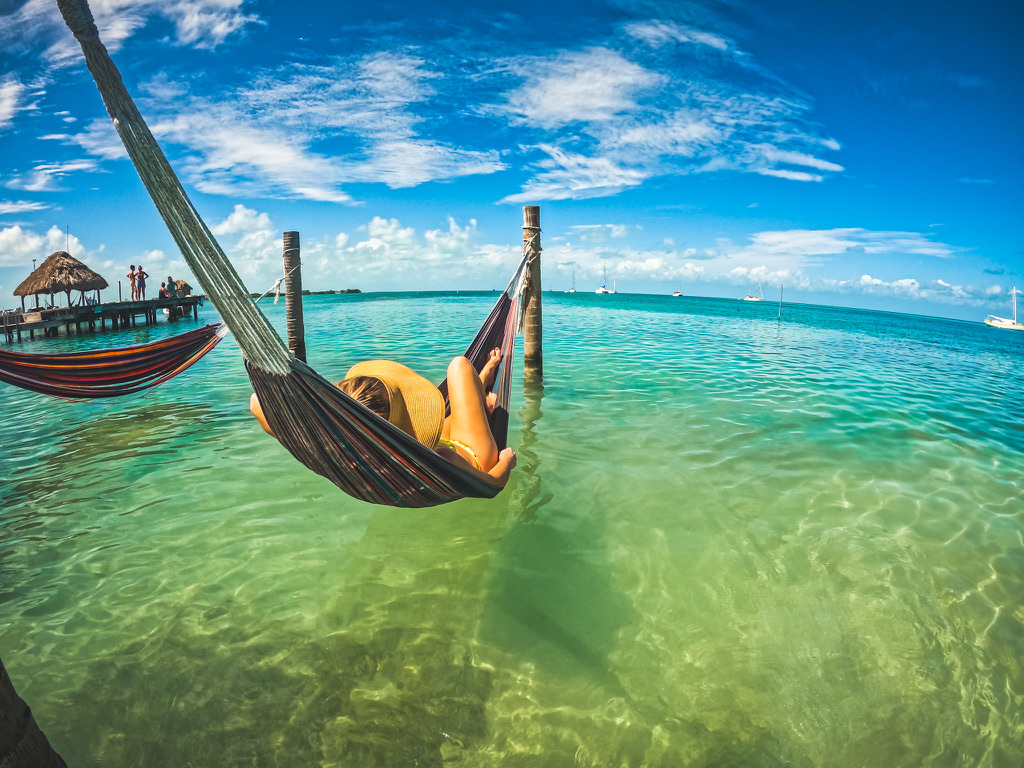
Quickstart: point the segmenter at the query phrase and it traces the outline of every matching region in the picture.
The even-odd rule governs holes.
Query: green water
[[[509,435],[520,465],[497,501],[463,501],[431,510],[396,510],[357,503],[293,461],[247,414],[249,385],[230,337],[187,374],[136,399],[67,404],[6,386],[0,389],[0,656],[54,747],[74,766],[1020,766],[1024,761],[1024,427],[1021,422],[1023,337],[978,324],[824,308],[774,305],[687,298],[545,294],[545,381],[516,392]],[[482,319],[494,297],[356,295],[306,298],[309,362],[329,376],[366,357],[395,357],[438,381]],[[39,341],[19,349],[121,345],[194,327],[190,322],[88,338]],[[282,326],[283,305],[266,311]]]

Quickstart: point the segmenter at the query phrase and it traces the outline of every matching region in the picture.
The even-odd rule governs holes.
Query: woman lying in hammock
[[[455,357],[447,368],[450,414],[446,418],[443,395],[433,384],[404,365],[390,361],[369,361],[355,365],[337,386],[359,402],[453,463],[499,487],[504,487],[516,462],[515,452],[510,448],[499,451],[487,420],[496,403],[496,395],[491,391],[501,359],[501,350],[495,347],[479,375],[467,357]],[[266,420],[255,392],[250,398],[250,409],[266,432],[275,435]]]

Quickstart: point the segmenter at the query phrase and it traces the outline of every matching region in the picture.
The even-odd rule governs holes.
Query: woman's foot
[[[501,352],[500,348],[494,348],[489,354],[488,358],[479,374],[484,387],[485,392],[490,391],[496,379],[497,371],[501,361]]]
[[[494,410],[497,405],[497,394],[493,392],[487,392],[485,398],[485,404],[486,410],[488,414],[492,414]]]

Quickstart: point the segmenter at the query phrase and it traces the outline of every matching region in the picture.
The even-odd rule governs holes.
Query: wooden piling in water
[[[283,255],[285,279],[286,317],[289,350],[298,359],[305,362],[306,358],[302,304],[302,296],[300,246],[299,231],[284,232],[283,247]]]
[[[523,236],[524,248],[528,250],[528,281],[525,294],[524,323],[524,375],[527,380],[539,380],[543,376],[542,342],[541,271],[540,206],[523,206]]]

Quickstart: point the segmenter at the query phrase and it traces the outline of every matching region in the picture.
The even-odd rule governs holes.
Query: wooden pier
[[[79,305],[75,306],[43,309],[33,312],[22,312],[18,310],[7,310],[0,315],[0,325],[7,341],[20,340],[25,333],[34,340],[36,331],[42,331],[45,337],[58,335],[61,325],[69,335],[73,327],[79,335],[85,327],[89,331],[104,330],[109,320],[112,330],[136,325],[139,318],[146,324],[155,324],[159,315],[169,310],[168,319],[173,320],[191,313],[194,319],[198,319],[198,308],[203,302],[203,297],[194,295],[177,298],[161,298],[146,300]]]

